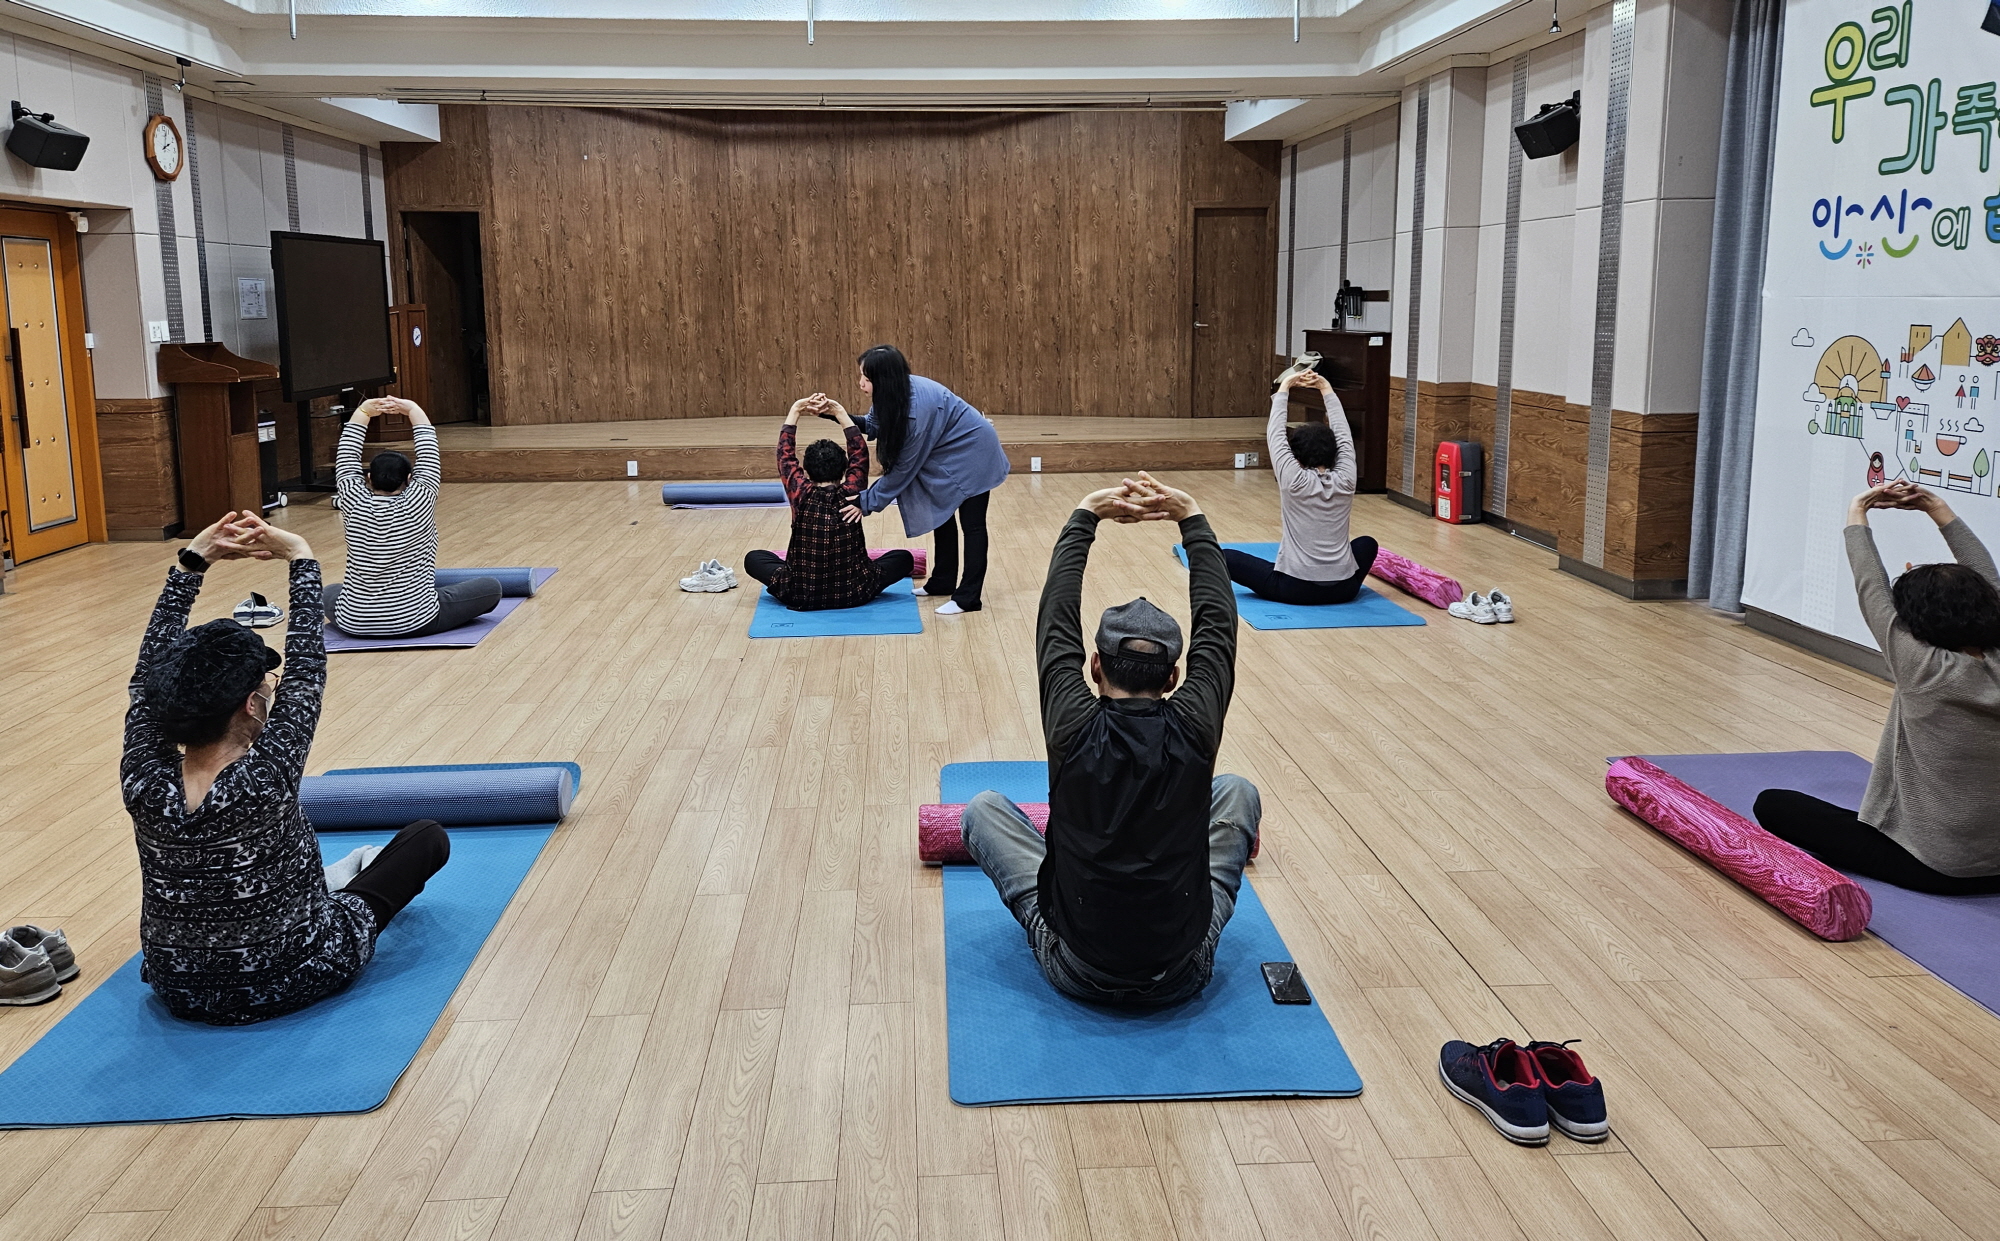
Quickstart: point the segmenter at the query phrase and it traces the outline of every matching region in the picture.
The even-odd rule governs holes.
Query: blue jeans
[[[1201,946],[1182,961],[1150,979],[1121,979],[1097,969],[1077,957],[1046,923],[1039,908],[1038,877],[1047,844],[1017,805],[995,791],[982,792],[966,806],[961,828],[966,849],[995,886],[1003,902],[1026,931],[1029,946],[1047,980],[1059,993],[1086,1002],[1155,1007],[1180,1003],[1200,993],[1210,980],[1217,943],[1234,910],[1244,868],[1258,837],[1262,803],[1257,788],[1239,775],[1219,775],[1213,779],[1210,825],[1210,873],[1213,909],[1209,930]]]

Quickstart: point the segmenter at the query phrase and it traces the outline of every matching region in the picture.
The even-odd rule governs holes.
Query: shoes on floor
[[[39,949],[48,957],[58,983],[66,983],[78,977],[79,971],[74,954],[61,930],[49,930],[32,925],[19,925],[8,930],[4,936],[23,949],[32,952]]]
[[[735,573],[717,560],[712,559],[699,565],[693,575],[680,579],[680,589],[692,593],[721,593],[737,587],[738,583]]]
[[[1514,610],[1511,598],[1495,588],[1488,592],[1486,598],[1493,611],[1495,623],[1514,623]]]
[[[1479,1110],[1503,1137],[1521,1146],[1545,1146],[1550,1136],[1549,1107],[1544,1095],[1536,1057],[1510,1039],[1503,1038],[1479,1047],[1457,1039],[1442,1045],[1439,1061],[1439,1074],[1450,1093]]]
[[[56,998],[62,989],[47,953],[40,948],[26,949],[5,936],[0,936],[0,1006],[25,1006],[43,1003]]]
[[[1475,591],[1464,600],[1450,604],[1447,610],[1451,616],[1470,620],[1477,624],[1488,625],[1496,623],[1498,619],[1494,606],[1488,598]],[[1511,605],[1508,617],[1511,621]]]
[[[233,618],[241,625],[251,628],[266,628],[276,626],[282,617],[282,610],[268,602],[264,596],[254,592],[234,609]]]
[[[1589,1143],[1603,1142],[1609,1135],[1608,1114],[1601,1082],[1588,1070],[1579,1054],[1569,1049],[1566,1043],[1533,1040],[1525,1050],[1535,1058],[1550,1123],[1573,1141]]]

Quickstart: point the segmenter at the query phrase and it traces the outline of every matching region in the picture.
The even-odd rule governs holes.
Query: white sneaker
[[[721,593],[736,587],[737,583],[732,573],[725,569],[719,570],[710,567],[713,561],[699,566],[693,575],[679,580],[680,589],[692,593]]]
[[[1487,597],[1497,623],[1514,623],[1514,611],[1511,599],[1496,588],[1489,591]]]
[[[1478,624],[1488,625],[1496,623],[1497,619],[1492,603],[1478,592],[1473,592],[1464,600],[1450,604],[1447,610],[1452,616],[1470,620]]]
[[[703,567],[708,571],[720,575],[727,581],[729,588],[735,588],[738,584],[737,576],[733,570],[718,560],[712,559]]]

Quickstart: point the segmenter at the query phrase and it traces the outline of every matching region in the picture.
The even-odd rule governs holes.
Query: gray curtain
[[[1737,0],[1729,45],[1704,343],[1688,594],[1726,612],[1741,611],[1760,341],[1761,293],[1765,264],[1785,0]]]

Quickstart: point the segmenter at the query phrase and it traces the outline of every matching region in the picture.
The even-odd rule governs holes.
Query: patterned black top
[[[204,576],[171,570],[145,635],[132,684],[120,777],[124,803],[133,821],[142,874],[142,974],[171,1012],[180,1017],[220,1025],[248,1024],[300,1009],[344,988],[373,955],[374,914],[358,896],[327,891],[317,839],[299,804],[298,793],[321,707],[327,669],[322,630],[320,565],[300,559],[290,564],[290,617],[282,678],[265,728],[246,755],[222,769],[199,808],[187,810],[181,752],[157,728],[147,704],[145,684],[150,665],[180,637]]]
[[[848,467],[840,484],[827,486],[815,484],[800,465],[796,448],[796,427],[788,425],[781,428],[777,453],[780,476],[792,506],[792,529],[785,563],[767,585],[769,593],[792,610],[822,610],[854,607],[868,602],[883,590],[879,576],[868,556],[862,524],[844,522],[839,509],[866,485],[870,459],[864,434],[856,427],[845,428]]]

